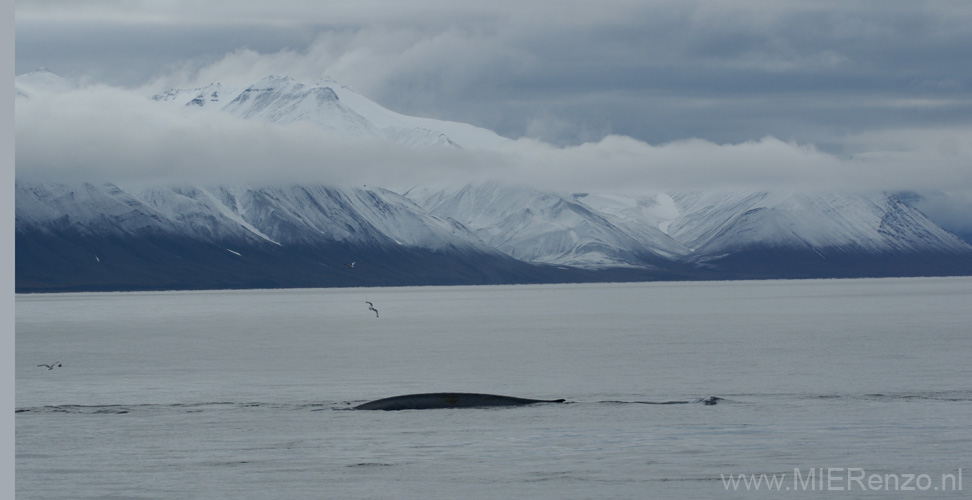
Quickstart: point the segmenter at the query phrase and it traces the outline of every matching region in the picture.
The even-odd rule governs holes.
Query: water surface
[[[16,297],[16,490],[22,498],[726,498],[787,495],[786,491],[751,491],[725,483],[728,475],[783,475],[793,497],[828,495],[841,485],[844,497],[964,497],[972,483],[957,491],[941,478],[972,466],[972,362],[972,278],[901,279],[394,288],[21,295]],[[570,403],[511,408],[374,412],[347,409],[365,401],[408,392],[483,392],[542,399],[566,398]],[[814,488],[827,467],[839,474],[928,475],[927,490],[861,488],[843,478]],[[697,402],[710,395],[724,398],[713,407]],[[52,371],[35,365],[56,361],[64,365]],[[381,317],[369,311],[365,300],[373,302]],[[805,483],[793,481],[798,469]]]

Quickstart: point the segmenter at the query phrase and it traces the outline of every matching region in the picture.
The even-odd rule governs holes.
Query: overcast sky
[[[103,84],[143,94],[218,81],[246,86],[269,74],[285,74],[310,84],[326,74],[400,113],[473,123],[520,141],[515,158],[550,167],[566,164],[557,174],[623,182],[647,161],[654,162],[653,178],[660,184],[737,183],[760,178],[783,183],[825,178],[853,187],[864,179],[879,179],[876,188],[972,190],[972,2],[957,0],[918,2],[911,0],[713,0],[491,1],[474,3],[445,0],[394,1],[236,0],[18,0],[16,4],[16,73],[22,74],[42,66],[82,85]],[[589,174],[596,161],[619,163],[603,177]]]
[[[846,135],[895,128],[972,126],[972,3],[965,0],[922,2],[907,0],[846,1],[737,0],[727,1],[657,0],[549,1],[491,0],[487,2],[422,1],[200,0],[17,0],[16,69],[19,74],[44,66],[67,78],[131,87],[201,85],[216,80],[248,84],[274,72],[313,82],[325,73],[398,112],[474,123],[513,138],[528,136],[561,145],[597,140],[611,133],[624,135],[655,144],[689,137],[734,143],[767,136],[812,143],[827,150],[842,150]]]

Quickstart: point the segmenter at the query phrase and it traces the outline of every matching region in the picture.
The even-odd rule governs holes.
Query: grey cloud
[[[972,213],[972,190],[965,189],[943,191],[937,190],[927,191],[918,195],[910,201],[917,207],[944,228],[961,236],[968,241],[972,238],[972,218],[968,215]]]
[[[59,21],[18,21],[16,69],[18,75],[46,66],[61,75],[82,82],[136,87],[161,76],[184,70],[193,70],[213,64],[229,53],[241,48],[268,53],[278,52],[283,47],[306,47],[315,37],[311,30],[282,30],[261,25],[228,25],[200,23],[174,26],[155,23],[124,23],[108,21],[77,22],[69,20]]]

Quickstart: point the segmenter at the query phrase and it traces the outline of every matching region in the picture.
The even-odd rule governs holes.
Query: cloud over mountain
[[[52,92],[17,99],[17,161],[19,177],[45,176],[59,178],[184,182],[319,182],[340,185],[369,184],[401,189],[421,184],[457,183],[485,179],[497,179],[562,190],[640,191],[731,188],[777,189],[782,188],[860,190],[972,190],[972,178],[967,167],[972,157],[972,134],[957,130],[894,130],[855,136],[860,153],[844,157],[825,152],[811,144],[801,144],[768,136],[755,140],[722,144],[700,138],[653,144],[617,134],[574,146],[558,146],[527,138],[490,141],[489,148],[473,143],[457,148],[416,148],[362,134],[329,131],[327,121],[337,119],[325,110],[297,110],[274,120],[241,118],[239,114],[160,103],[137,91],[101,85],[69,89],[59,81]],[[353,113],[375,131],[405,117],[386,109],[334,81],[307,85],[288,79],[304,93],[328,84],[347,93],[344,100],[336,100],[345,114]],[[459,127],[446,121],[417,121],[420,129]],[[242,90],[238,89],[220,104],[225,107]],[[25,77],[25,93],[36,92]]]

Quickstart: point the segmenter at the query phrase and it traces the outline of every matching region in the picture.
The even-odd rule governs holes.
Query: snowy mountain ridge
[[[444,147],[475,149],[496,147],[510,141],[489,130],[462,123],[403,115],[387,109],[354,91],[349,87],[327,77],[312,85],[306,85],[288,76],[270,75],[243,89],[236,89],[217,83],[194,89],[171,89],[152,97],[156,101],[179,106],[213,108],[247,119],[257,119],[273,123],[286,124],[302,121],[310,122],[325,130],[350,138],[388,141],[415,148]]]
[[[185,236],[205,241],[267,242],[277,246],[319,242],[365,245],[400,245],[436,250],[447,247],[484,251],[490,250],[455,223],[427,214],[401,195],[380,188],[337,190],[321,186],[294,186],[290,188],[253,188],[238,186],[211,186],[123,187],[112,184],[96,185],[40,184],[17,182],[16,187],[16,217],[18,230],[37,227],[69,229],[88,235],[137,235],[147,233]]]
[[[612,195],[555,193],[522,186],[486,183],[439,191],[416,189],[403,195],[379,188],[338,189],[303,185],[268,188],[237,186],[149,186],[44,184],[16,182],[16,221],[18,233],[66,234],[86,238],[177,238],[223,247],[245,256],[248,247],[306,248],[337,246],[382,251],[394,249],[462,255],[472,259],[505,256],[527,264],[592,270],[637,269],[648,271],[730,271],[734,266],[721,264],[748,252],[771,251],[785,256],[780,264],[786,269],[785,254],[803,255],[826,267],[849,257],[875,262],[887,257],[923,260],[950,254],[972,264],[972,246],[944,230],[892,194],[863,195],[748,193],[665,193],[635,198]]]
[[[405,193],[435,215],[455,218],[491,245],[506,253],[529,261],[596,267],[615,265],[644,265],[648,262],[708,259],[741,250],[760,247],[806,250],[822,255],[829,252],[855,253],[938,252],[968,253],[972,248],[969,244],[936,225],[924,215],[892,194],[880,193],[863,194],[738,192],[702,193],[661,193],[639,197],[589,193],[566,195],[488,183],[450,191]]]

